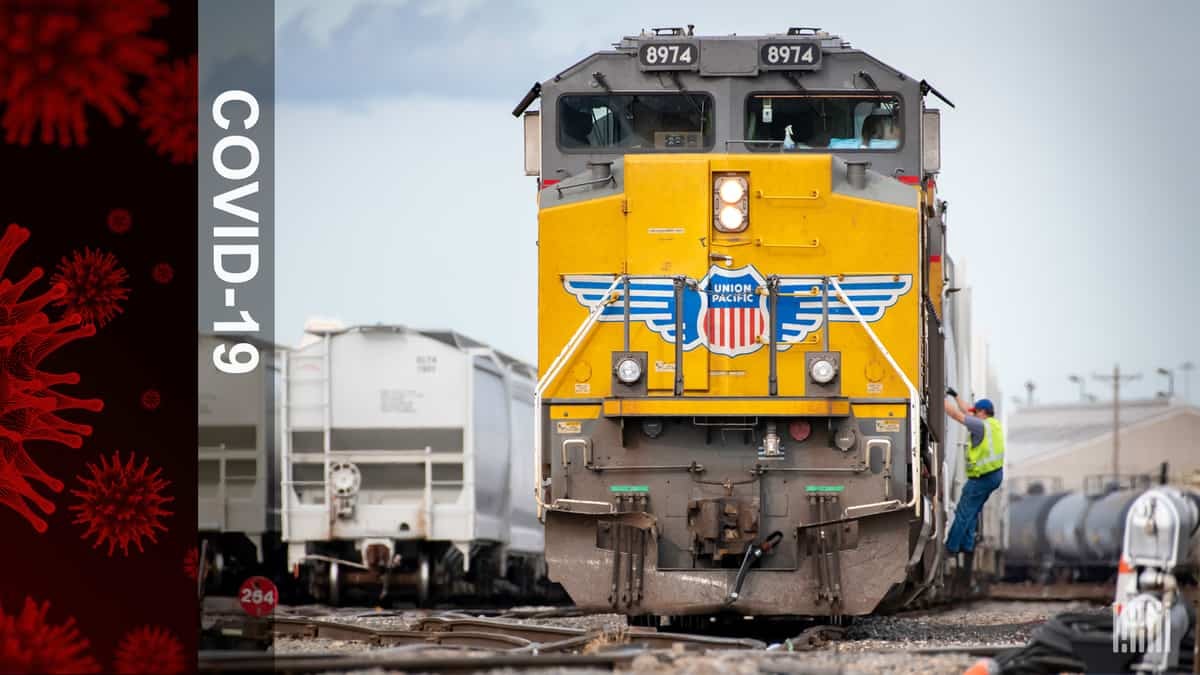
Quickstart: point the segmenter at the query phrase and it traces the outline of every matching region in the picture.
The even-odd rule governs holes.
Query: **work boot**
[[[973,574],[974,550],[963,552],[962,567],[962,594],[969,596],[973,591]]]

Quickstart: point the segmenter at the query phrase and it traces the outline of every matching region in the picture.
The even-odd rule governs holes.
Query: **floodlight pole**
[[[1111,381],[1113,385],[1113,441],[1112,472],[1114,480],[1119,476],[1119,461],[1120,447],[1119,434],[1120,386],[1122,381],[1131,381],[1140,379],[1141,373],[1129,374],[1121,374],[1118,363],[1114,367],[1112,375],[1093,374],[1094,378],[1101,381]]]

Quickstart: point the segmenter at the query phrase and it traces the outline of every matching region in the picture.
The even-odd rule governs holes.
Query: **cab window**
[[[672,93],[668,94],[609,94],[563,95],[558,98],[558,142],[563,151],[608,152],[700,151],[710,149],[713,144],[713,104],[710,95],[694,93]]]
[[[861,94],[835,94],[769,93],[753,94],[747,98],[745,135],[750,150],[796,151],[815,150],[829,151],[894,150],[900,148],[902,141],[901,99],[893,95],[872,92]]]

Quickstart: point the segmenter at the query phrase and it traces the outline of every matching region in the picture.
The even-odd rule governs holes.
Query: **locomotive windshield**
[[[901,103],[898,97],[886,93],[822,95],[790,93],[765,93],[748,96],[746,111],[746,139],[751,150],[797,150],[820,149],[855,150],[893,150],[900,147],[902,139]]]
[[[564,150],[603,152],[611,150],[641,152],[664,151],[697,151],[709,149],[713,146],[712,98],[706,94],[690,93],[664,94],[606,94],[564,95],[558,98],[558,138],[560,147]]]

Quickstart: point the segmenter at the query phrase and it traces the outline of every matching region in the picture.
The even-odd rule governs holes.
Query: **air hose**
[[[770,533],[760,544],[753,544],[747,549],[735,579],[734,587],[724,600],[725,607],[731,605],[738,600],[742,586],[751,567],[765,554],[771,552],[782,540],[783,534],[780,530]]]

